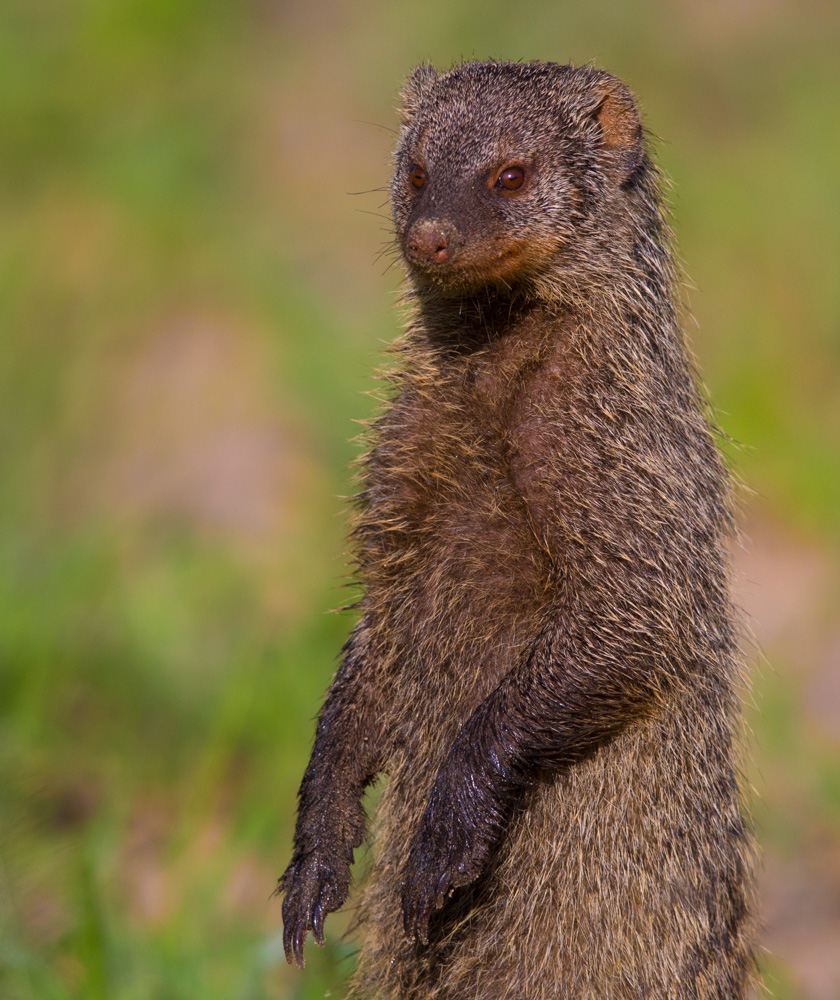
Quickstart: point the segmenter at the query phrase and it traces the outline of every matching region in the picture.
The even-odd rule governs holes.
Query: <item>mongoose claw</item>
[[[412,899],[408,897],[404,888],[403,895],[403,917],[406,936],[411,940],[419,941],[424,944],[428,944],[428,924],[432,910],[428,900],[421,901],[417,899]]]
[[[283,940],[287,962],[296,964],[299,968],[304,969],[304,947],[307,934],[310,929],[317,944],[323,948],[325,942],[323,930],[324,921],[327,914],[336,910],[345,902],[349,889],[349,865],[343,861],[336,865],[332,864],[317,851],[302,857],[294,858],[279,882],[278,891],[284,894],[282,912],[284,925]]]

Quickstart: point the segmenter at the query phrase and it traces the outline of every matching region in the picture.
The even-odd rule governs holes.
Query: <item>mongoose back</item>
[[[322,944],[324,918],[347,898],[353,853],[366,835],[361,793],[379,775],[387,775],[374,826],[372,871],[359,900],[358,921],[363,943],[351,996],[378,1000],[740,1000],[754,983],[753,840],[743,815],[738,773],[738,635],[728,590],[726,552],[733,521],[728,477],[716,448],[683,335],[670,233],[636,102],[624,83],[597,69],[539,63],[467,62],[442,75],[429,66],[418,67],[405,86],[391,197],[397,244],[407,266],[413,312],[390,377],[393,391],[371,433],[352,534],[363,593],[359,616],[320,715],[314,749],[301,786],[293,858],[281,881],[287,957],[302,966],[307,932]]]

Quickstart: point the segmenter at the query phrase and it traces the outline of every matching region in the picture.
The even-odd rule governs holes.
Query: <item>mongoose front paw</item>
[[[349,864],[345,861],[334,862],[323,851],[315,850],[305,855],[294,858],[279,881],[278,891],[284,894],[282,909],[284,928],[283,940],[287,962],[296,964],[302,969],[305,965],[303,954],[306,935],[311,928],[316,944],[324,946],[323,924],[327,914],[340,908],[347,898],[350,883]]]
[[[436,831],[425,817],[412,847],[403,873],[402,888],[402,908],[406,935],[411,939],[428,943],[428,925],[432,913],[441,907],[448,896],[457,888],[473,881],[481,871],[483,859],[477,845],[465,832],[454,827]]]

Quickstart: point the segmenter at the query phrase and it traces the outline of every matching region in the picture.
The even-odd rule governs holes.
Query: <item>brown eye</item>
[[[520,189],[525,183],[525,170],[519,166],[512,166],[504,169],[499,176],[495,186],[500,189],[508,191],[515,191]]]
[[[411,183],[415,188],[420,189],[425,185],[427,177],[425,170],[418,165],[414,165],[409,172],[409,178]]]

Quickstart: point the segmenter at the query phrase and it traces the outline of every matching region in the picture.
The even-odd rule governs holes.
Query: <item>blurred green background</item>
[[[288,859],[296,788],[310,750],[314,718],[351,618],[328,611],[346,601],[343,526],[356,419],[371,413],[372,370],[401,322],[395,306],[400,273],[375,257],[389,237],[383,204],[398,87],[414,63],[489,56],[597,63],[626,79],[638,94],[669,177],[681,254],[691,279],[695,348],[723,426],[739,443],[728,456],[752,489],[744,508],[745,550],[736,555],[739,595],[757,634],[750,712],[756,819],[766,854],[762,888],[768,980],[778,997],[835,1000],[840,996],[840,133],[840,4],[783,0],[484,2],[133,0],[4,0],[0,25],[0,998],[239,999],[339,997],[354,951],[341,937],[346,915],[331,917],[326,950],[310,947],[304,975],[282,961],[279,903],[268,896]]]

